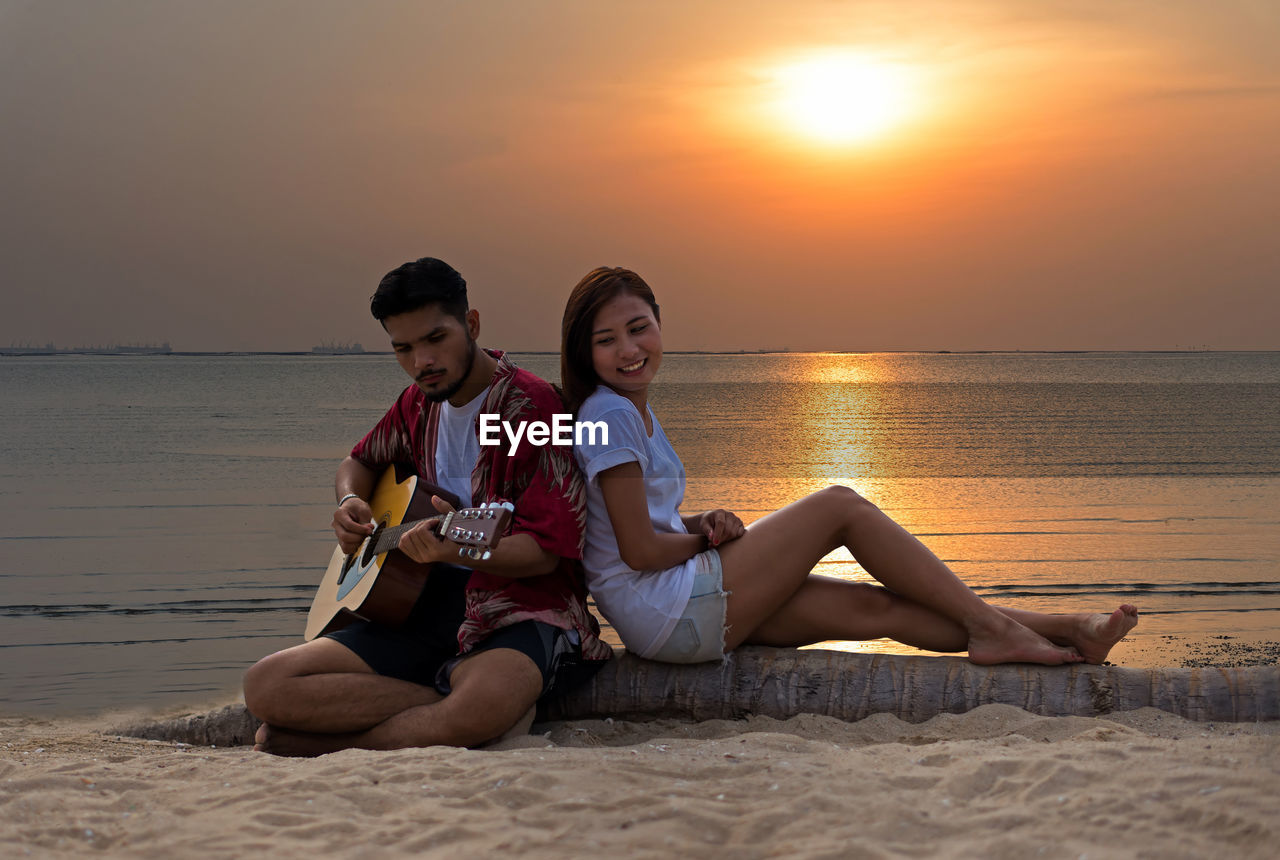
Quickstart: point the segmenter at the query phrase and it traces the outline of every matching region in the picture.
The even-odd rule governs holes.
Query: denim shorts
[[[696,566],[691,594],[684,612],[666,641],[649,659],[674,663],[695,663],[724,659],[727,599],[729,593],[723,590],[723,572],[718,550],[710,549],[695,556]]]

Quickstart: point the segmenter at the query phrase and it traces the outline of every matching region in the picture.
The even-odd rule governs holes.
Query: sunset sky
[[[662,305],[667,349],[862,350],[1280,348],[1280,5],[1270,0],[952,0],[933,2],[421,2],[284,0],[0,0],[0,287],[0,345],[53,341],[60,346],[168,340],[176,350],[299,350],[330,339],[386,348],[366,301],[383,273],[409,258],[437,255],[460,269],[482,314],[482,343],[514,349],[556,350],[562,303],[576,280],[595,265],[628,265],[650,281]]]

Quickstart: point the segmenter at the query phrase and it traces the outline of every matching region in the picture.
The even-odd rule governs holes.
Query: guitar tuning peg
[[[508,501],[504,501],[500,506],[506,510],[513,513],[514,511],[514,505]]]
[[[486,550],[482,552],[479,560],[487,560],[491,558],[491,551]]]

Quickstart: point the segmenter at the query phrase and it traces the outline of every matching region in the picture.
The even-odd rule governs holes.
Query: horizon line
[[[664,349],[666,355],[882,355],[905,354],[943,355],[1089,354],[1183,354],[1234,353],[1263,354],[1280,352],[1280,348],[1265,348],[1259,349],[1210,347],[1176,348],[1015,348],[937,349],[824,350],[758,349]],[[322,358],[348,358],[366,356],[393,356],[391,350],[367,350],[357,353],[317,353],[311,350],[273,350],[251,349],[203,350],[175,350],[153,353],[113,353],[83,351],[79,348],[55,349],[49,352],[15,351],[0,347],[0,357],[15,358],[60,356],[146,358],[161,358],[171,356],[212,356],[257,355],[304,356]],[[507,353],[523,355],[560,355],[560,350],[506,349]]]

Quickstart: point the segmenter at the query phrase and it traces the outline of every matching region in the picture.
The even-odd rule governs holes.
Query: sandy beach
[[[693,723],[596,720],[535,724],[532,733],[484,750],[436,748],[381,752],[349,750],[315,759],[279,759],[241,747],[223,749],[135,739],[102,732],[141,716],[115,713],[88,719],[0,718],[0,853],[7,856],[234,857],[263,853],[273,857],[466,856],[776,857],[1272,857],[1280,830],[1280,723],[1196,723],[1149,708],[1098,718],[1036,716],[1006,705],[987,705],[965,714],[940,716],[914,725],[882,713],[852,724],[821,716]]]

